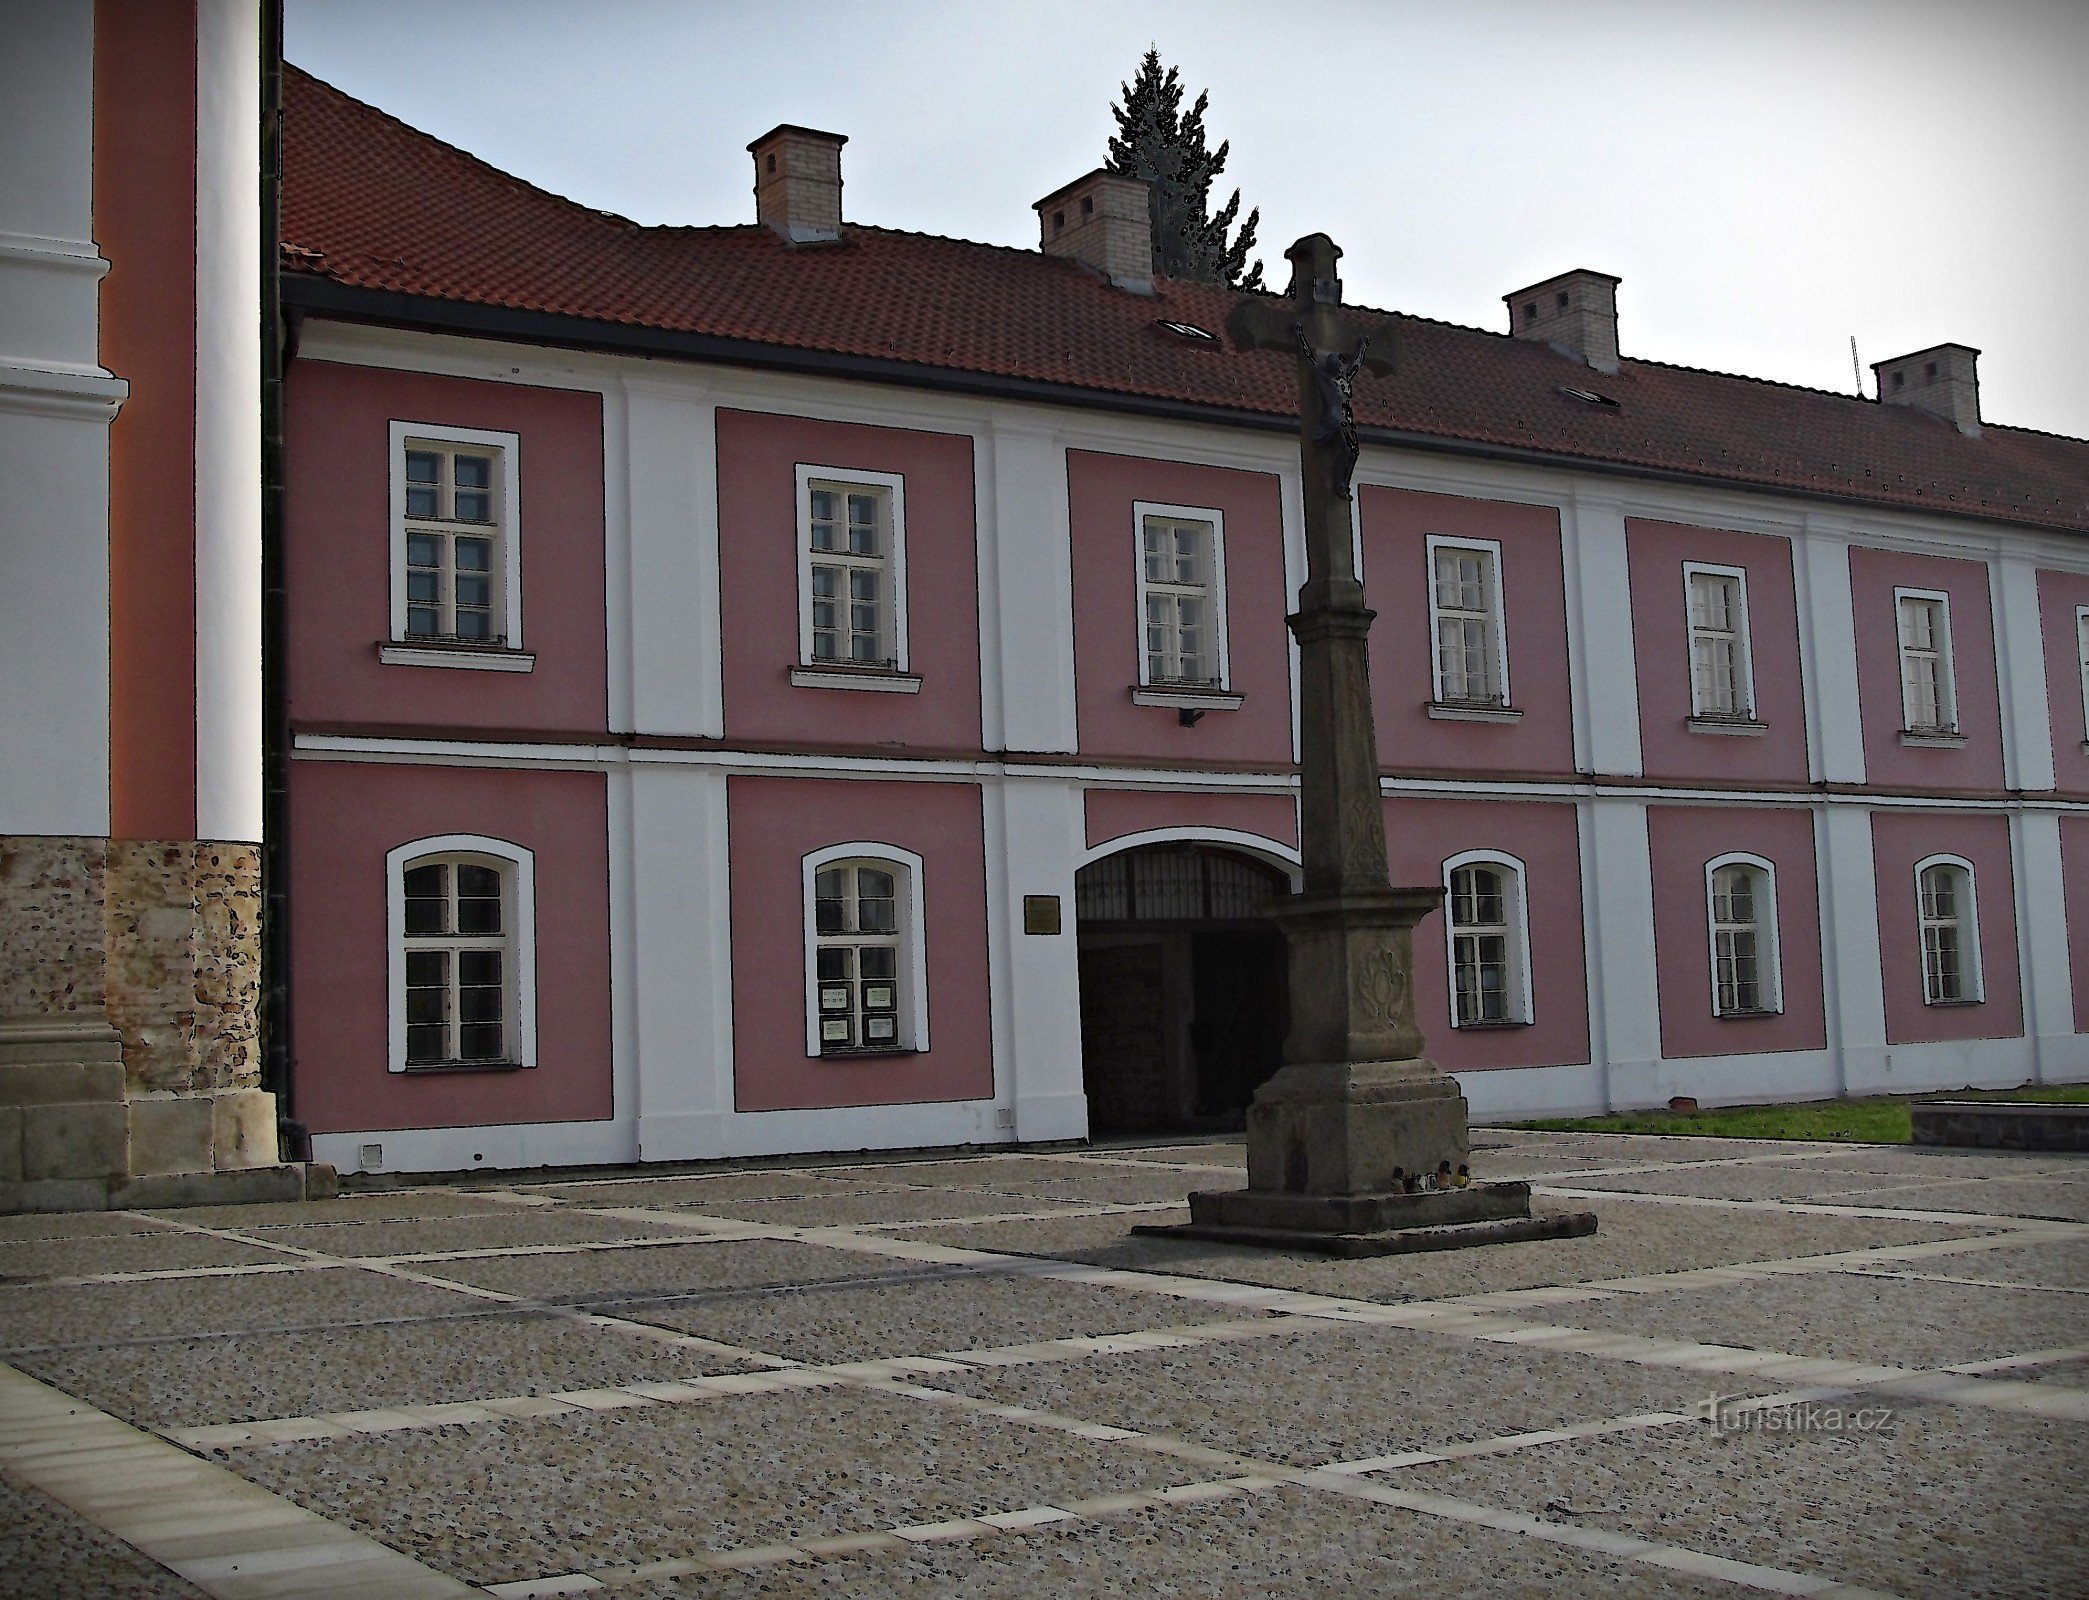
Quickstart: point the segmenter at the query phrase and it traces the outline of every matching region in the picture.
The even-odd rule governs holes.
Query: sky
[[[1321,230],[1340,244],[1349,301],[1502,332],[1507,294],[1575,266],[1616,274],[1623,354],[1851,393],[1854,336],[1871,394],[1870,364],[1949,341],[1977,347],[1984,419],[2089,439],[2089,313],[2063,279],[2089,262],[2089,10],[2080,0],[1325,0],[1290,8],[1264,0],[758,0],[285,0],[288,59],[333,84],[544,188],[645,223],[715,224],[753,221],[751,140],[782,121],[843,133],[844,220],[1023,247],[1038,243],[1034,201],[1104,162],[1113,102],[1150,44],[1209,100],[1207,130],[1233,147],[1213,205],[1236,185],[1262,216],[1257,251],[1277,288],[1291,240]]]

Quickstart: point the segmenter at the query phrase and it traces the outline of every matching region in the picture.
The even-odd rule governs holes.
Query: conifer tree
[[[1181,107],[1184,92],[1176,67],[1162,68],[1157,49],[1149,48],[1132,83],[1119,85],[1122,101],[1110,107],[1119,132],[1109,140],[1107,170],[1149,183],[1151,225],[1157,272],[1252,290],[1263,290],[1262,263],[1246,261],[1259,225],[1259,208],[1251,211],[1230,240],[1242,201],[1238,188],[1214,217],[1209,210],[1212,182],[1225,168],[1231,141],[1222,142],[1215,152],[1207,148],[1204,118],[1209,94],[1201,92],[1185,114]]]

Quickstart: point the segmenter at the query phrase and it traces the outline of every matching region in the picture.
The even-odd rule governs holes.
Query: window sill
[[[1924,1004],[1928,1008],[1946,1009],[1972,1007],[1984,1004],[1983,998],[1974,997],[1958,999],[1925,999]]]
[[[379,642],[377,649],[382,664],[411,666],[526,673],[532,671],[536,660],[535,654],[517,649],[436,643]]]
[[[916,1056],[925,1052],[907,1047],[859,1048],[842,1050],[822,1051],[815,1059],[822,1061],[833,1061],[846,1062],[885,1059]]]
[[[1759,737],[1767,734],[1769,725],[1751,717],[1726,717],[1714,715],[1693,715],[1687,719],[1686,725],[1691,732],[1718,735]]]
[[[1782,1007],[1765,1007],[1753,1009],[1739,1009],[1723,1011],[1715,1010],[1713,1014],[1716,1020],[1750,1021],[1783,1016]]]
[[[1504,704],[1431,700],[1425,703],[1426,715],[1433,720],[1463,721],[1502,724],[1513,724],[1522,721],[1523,711]]]
[[[398,1074],[416,1074],[506,1073],[529,1070],[532,1064],[515,1061],[483,1062],[479,1061],[453,1061],[437,1063],[419,1063],[393,1066],[390,1070]]]
[[[1899,736],[1900,743],[1905,747],[1918,748],[1960,748],[1967,744],[1967,736],[1955,730],[1943,729],[1901,729]]]
[[[1462,1032],[1499,1031],[1532,1027],[1535,1023],[1529,1019],[1516,1018],[1490,1021],[1453,1022],[1453,1031]]]
[[[1201,688],[1188,685],[1135,685],[1129,690],[1132,701],[1135,705],[1203,711],[1228,711],[1240,709],[1244,703],[1244,696],[1215,687]]]
[[[799,665],[791,668],[790,679],[792,686],[918,695],[922,682],[920,675],[884,668],[860,668]]]

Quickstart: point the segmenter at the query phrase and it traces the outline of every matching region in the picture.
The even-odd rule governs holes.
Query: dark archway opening
[[[1255,1091],[1279,1066],[1288,1017],[1285,942],[1277,927],[1256,914],[1270,898],[1290,892],[1284,874],[1243,854],[1208,846],[1169,843],[1135,848],[1091,863],[1076,875],[1076,899],[1084,1081],[1091,1132],[1096,1136],[1236,1130]]]

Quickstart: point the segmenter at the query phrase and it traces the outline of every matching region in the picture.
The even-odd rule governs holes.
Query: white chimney
[[[793,243],[837,240],[842,226],[840,154],[846,136],[783,123],[748,145],[755,162],[758,221]]]
[[[1617,277],[1585,269],[1576,269],[1504,297],[1509,309],[1513,337],[1545,342],[1602,373],[1616,373],[1619,369],[1616,302]]]
[[[1954,344],[1944,344],[1903,357],[1872,364],[1879,399],[1882,403],[1909,405],[1952,422],[1961,434],[1974,438],[1981,434],[1975,348]]]
[[[1046,255],[1072,257],[1095,269],[1117,287],[1141,294],[1152,294],[1154,273],[1148,184],[1098,169],[1034,203],[1040,219],[1041,247]]]

